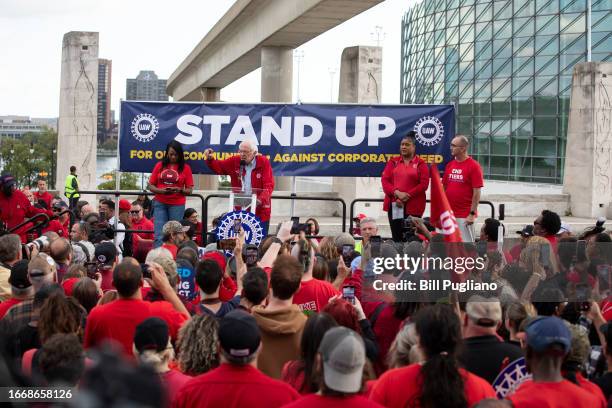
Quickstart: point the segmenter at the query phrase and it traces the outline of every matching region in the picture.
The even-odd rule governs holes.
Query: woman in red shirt
[[[161,162],[157,163],[153,170],[147,187],[151,192],[155,194],[153,202],[154,226],[154,247],[159,247],[162,243],[162,228],[166,222],[172,220],[179,221],[183,218],[186,200],[185,196],[192,193],[194,183],[191,168],[185,161],[183,147],[179,142],[173,140],[168,143],[164,157]]]
[[[403,407],[446,407],[450,408],[471,407],[483,399],[495,397],[495,392],[487,381],[460,368],[457,358],[457,354],[461,341],[461,323],[455,311],[449,305],[437,304],[420,310],[414,317],[419,347],[425,356],[426,362],[390,370],[381,376],[371,393],[371,399],[388,408]]]
[[[402,138],[400,146],[400,156],[391,158],[382,173],[381,180],[385,196],[383,210],[387,211],[393,239],[396,243],[403,241],[403,219],[393,219],[393,206],[402,207],[404,217],[409,216],[422,217],[426,203],[426,193],[429,183],[429,170],[426,163],[416,155],[416,133],[411,131]]]

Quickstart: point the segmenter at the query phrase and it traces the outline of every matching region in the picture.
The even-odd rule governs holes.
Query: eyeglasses
[[[139,214],[141,210],[136,210],[138,211],[130,211],[130,214],[133,215],[137,215]]]

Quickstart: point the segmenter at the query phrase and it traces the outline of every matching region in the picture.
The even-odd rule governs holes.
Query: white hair
[[[239,146],[246,147],[251,151],[258,152],[258,147],[256,141],[251,138],[247,138],[241,142]]]
[[[164,257],[168,258],[173,259],[172,254],[168,249],[161,247],[157,247],[159,248],[152,249],[147,255],[145,261],[146,263],[153,262],[157,258]]]

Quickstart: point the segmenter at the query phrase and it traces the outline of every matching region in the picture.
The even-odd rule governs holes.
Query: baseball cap
[[[362,380],[363,368],[366,362],[365,347],[363,340],[359,334],[345,327],[340,326],[332,328],[325,333],[318,350],[322,357],[324,370],[324,381],[326,386],[332,390],[347,393],[355,393],[361,390],[362,386]]]
[[[66,279],[61,283],[62,289],[63,289],[66,296],[72,296],[73,289],[75,285],[79,280],[81,278],[73,277],[75,278],[70,278]]]
[[[39,254],[32,258],[28,264],[28,273],[30,277],[38,277],[50,274],[51,273],[56,273],[57,269],[55,261],[48,255],[43,253],[39,253]]]
[[[534,236],[534,226],[532,225],[525,225],[523,229],[519,231],[516,231],[516,233],[521,235],[524,237],[529,237]]]
[[[100,264],[112,265],[115,260],[117,256],[117,249],[115,245],[111,242],[101,242],[100,244],[96,245],[95,250],[95,257],[96,261]]]
[[[163,227],[163,231],[162,229],[163,234],[168,234],[175,233],[186,232],[191,228],[187,226],[183,226],[179,221],[171,220],[173,221],[168,221]]]
[[[570,225],[564,222],[562,222],[559,230],[557,233],[557,235],[561,234],[565,232],[572,233],[572,230]]]
[[[16,184],[15,178],[11,175],[10,174],[6,174],[0,177],[0,186],[5,185],[12,185]]]
[[[336,248],[340,248],[344,245],[350,245],[355,246],[355,240],[349,233],[343,232],[335,237],[334,241]]]
[[[156,317],[152,317],[145,320],[136,327],[134,335],[134,347],[141,353],[147,350],[153,350],[159,352],[167,348],[169,339],[169,329],[167,323],[161,319]]]
[[[560,318],[549,316],[547,317],[540,317],[535,319],[526,326],[525,333],[528,346],[538,352],[545,352],[551,345],[558,344],[563,346],[565,355],[569,352],[571,347],[571,334],[569,330]]]
[[[53,208],[64,209],[64,208],[68,208],[68,206],[65,202],[60,200],[55,203],[54,202]]]
[[[367,217],[366,216],[366,215],[362,213],[359,213],[358,215],[353,218],[353,220],[361,220]]]
[[[254,317],[244,311],[239,309],[235,309],[224,316],[219,325],[218,336],[220,344],[224,351],[230,356],[239,358],[248,357],[254,354],[259,347],[261,340],[260,330]]]
[[[129,201],[125,199],[121,199],[119,202],[119,209],[121,210],[128,211],[131,209],[131,205]]]
[[[501,321],[502,315],[501,304],[497,298],[488,298],[478,295],[473,295],[468,301],[466,305],[466,315],[479,326],[490,327],[494,326]]]
[[[224,255],[220,252],[215,250],[215,251],[206,252],[202,257],[202,261],[203,260],[209,259],[215,261],[224,272],[226,268],[226,259]]]
[[[20,260],[14,264],[11,268],[10,275],[8,281],[11,286],[20,289],[25,289],[31,286],[31,283],[28,277],[28,260]]]

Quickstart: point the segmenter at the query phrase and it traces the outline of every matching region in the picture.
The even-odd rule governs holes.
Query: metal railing
[[[42,226],[50,220],[50,218],[47,214],[43,213],[39,213],[25,220],[19,224],[7,230],[7,233],[11,233],[28,224],[39,218],[44,218],[44,220],[35,224],[26,230],[22,232],[26,234]]]

